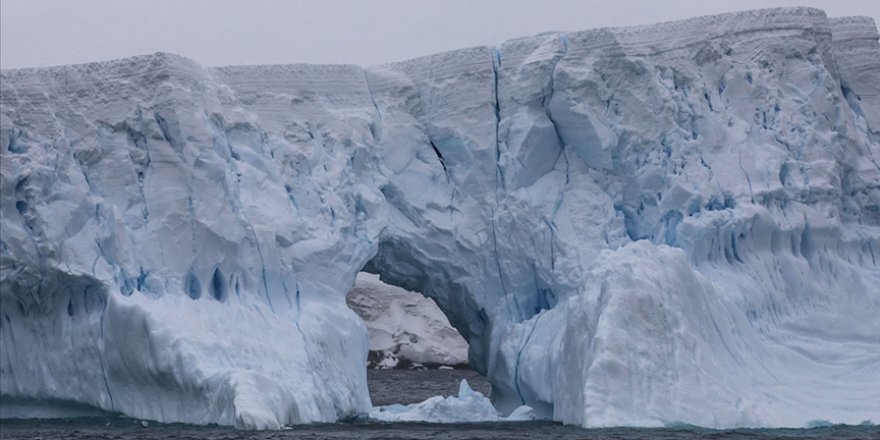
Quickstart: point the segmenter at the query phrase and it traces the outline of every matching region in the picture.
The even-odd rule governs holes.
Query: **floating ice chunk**
[[[537,417],[534,411],[534,409],[527,405],[521,405],[512,412],[509,416],[501,418],[501,420],[510,421],[528,421],[535,420]]]
[[[534,414],[531,408],[525,405],[518,408],[508,417],[501,417],[488,398],[481,393],[472,389],[464,378],[460,384],[458,395],[449,397],[435,396],[420,403],[408,405],[396,404],[377,407],[370,412],[370,418],[381,421],[392,422],[420,422],[443,423],[481,422],[506,421],[525,421],[534,419]]]

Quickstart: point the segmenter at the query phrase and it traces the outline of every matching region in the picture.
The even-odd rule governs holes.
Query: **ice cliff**
[[[813,419],[850,423],[880,419],[880,51],[876,26],[867,18],[828,19],[819,9],[787,8],[743,12],[640,27],[546,34],[381,66],[303,65],[206,68],[178,56],[163,54],[75,66],[2,71],[0,103],[0,402],[7,413],[17,408],[87,406],[153,420],[274,428],[291,423],[334,420],[371,411],[364,368],[368,342],[363,324],[345,305],[345,296],[363,267],[399,286],[431,296],[470,344],[469,362],[493,382],[493,402],[504,415],[526,403],[540,416],[585,426],[692,424],[712,427],[801,426]]]

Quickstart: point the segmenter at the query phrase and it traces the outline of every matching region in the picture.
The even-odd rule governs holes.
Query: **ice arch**
[[[432,296],[471,344],[471,363],[491,379],[502,412],[525,402],[547,417],[588,426],[688,423],[707,426],[800,426],[812,418],[853,423],[878,417],[876,377],[880,271],[875,253],[880,244],[877,32],[869,19],[828,20],[820,10],[798,8],[756,11],[636,28],[548,34],[382,66],[253,66],[210,69],[169,54],[58,68],[2,72],[0,319],[0,395],[81,404],[157,420],[274,428],[289,423],[338,420],[370,409],[363,368],[366,345],[363,327],[343,302],[357,272],[365,266],[396,284]]]

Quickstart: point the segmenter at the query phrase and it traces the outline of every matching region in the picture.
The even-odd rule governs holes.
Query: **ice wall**
[[[382,191],[392,208],[377,256],[369,263],[392,281],[433,295],[457,327],[470,337],[472,363],[491,378],[496,405],[507,412],[524,402],[550,418],[591,426],[685,422],[706,426],[801,426],[810,419],[830,419],[855,423],[880,416],[878,366],[880,275],[874,249],[878,247],[878,141],[871,131],[879,119],[865,110],[874,106],[880,63],[876,32],[864,18],[829,21],[816,9],[781,9],[702,18],[645,27],[544,35],[507,42],[497,49],[479,47],[371,70],[370,82],[383,122],[383,146],[422,144],[419,152],[431,160],[429,146],[438,150],[431,173],[423,162],[400,160],[400,149],[389,150],[390,179]]]
[[[289,423],[331,421],[370,410],[363,368],[367,346],[363,323],[345,306],[344,297],[359,269],[376,251],[375,239],[382,224],[381,194],[361,178],[357,156],[369,158],[369,127],[371,106],[360,68],[329,66],[263,68],[261,77],[241,76],[241,69],[208,70],[175,55],[158,55],[62,68],[3,72],[2,83],[2,328],[2,391],[5,405],[20,399],[50,400],[52,404],[80,403],[145,419],[273,428]],[[361,81],[345,88],[351,78]]]
[[[494,404],[504,413],[526,403],[540,416],[587,426],[684,424],[708,426],[801,426],[814,418],[849,423],[880,419],[880,263],[875,255],[880,245],[880,46],[870,18],[827,19],[819,9],[785,8],[721,15],[642,27],[547,34],[381,66],[261,66],[208,69],[165,54],[79,66],[2,72],[0,205],[2,209],[0,367],[3,404],[38,400],[58,405],[78,403],[149,419],[262,427],[346,417],[369,410],[363,366],[367,348],[363,327],[343,302],[362,266],[395,284],[433,297],[470,344],[470,363],[492,380]]]

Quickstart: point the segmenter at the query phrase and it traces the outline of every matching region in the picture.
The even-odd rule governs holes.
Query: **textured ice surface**
[[[523,421],[534,420],[533,411],[527,406],[522,406],[516,409],[508,417],[501,417],[489,399],[479,392],[471,389],[467,381],[463,379],[460,384],[458,395],[449,397],[435,396],[419,403],[408,405],[395,404],[373,408],[368,417],[373,419],[386,422],[419,422],[442,423],[489,422],[504,421]]]
[[[689,424],[708,426],[802,426],[810,420],[852,423],[880,419],[880,51],[876,26],[867,18],[830,19],[816,9],[790,8],[744,12],[641,27],[547,34],[376,67],[295,65],[210,68],[167,54],[67,67],[2,71],[0,106],[0,344],[0,391],[4,402],[20,399],[60,405],[85,405],[147,419],[271,428],[290,423],[333,420],[370,411],[365,376],[366,330],[343,298],[364,266],[388,282],[432,297],[469,343],[469,362],[492,381],[494,405],[505,414],[526,403],[537,415],[586,426]]]
[[[380,356],[372,366],[378,368],[394,368],[403,360],[404,364],[411,363],[443,365],[456,365],[467,364],[467,343],[449,323],[446,317],[433,301],[418,293],[409,291],[383,283],[377,275],[361,272],[357,277],[354,288],[346,294],[346,302],[365,322],[369,338],[369,348],[372,354]]]

